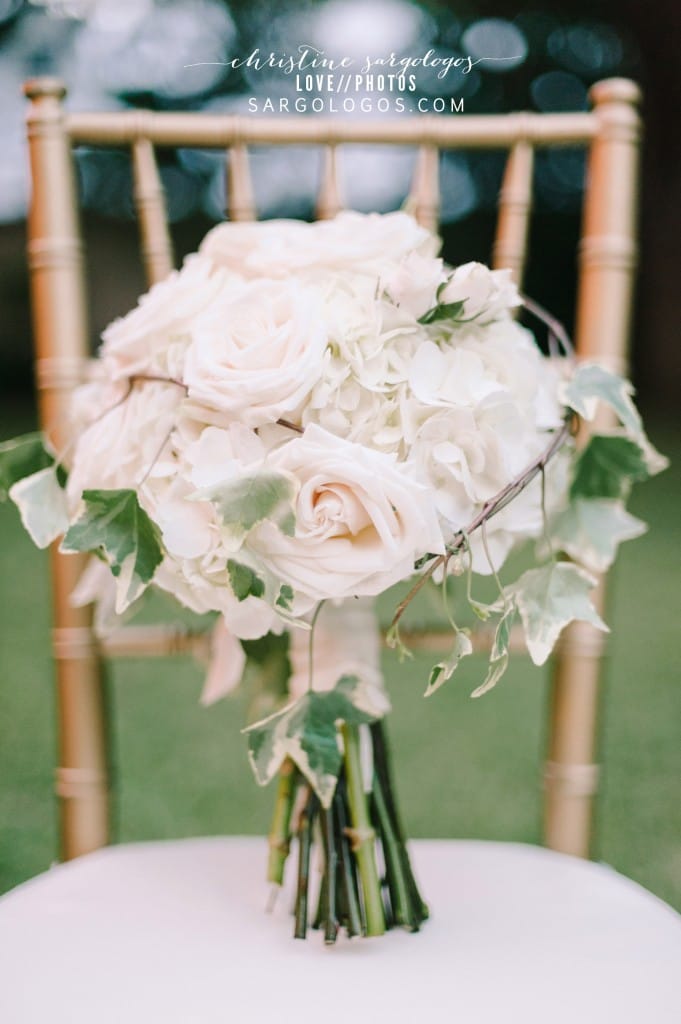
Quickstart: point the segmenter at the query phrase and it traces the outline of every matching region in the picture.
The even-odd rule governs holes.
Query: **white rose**
[[[437,509],[449,525],[451,534],[466,527],[481,504],[495,495],[529,462],[542,442],[536,434],[527,435],[522,417],[512,402],[489,400],[474,411],[467,409],[452,409],[437,412],[427,418],[418,430],[411,448],[408,462],[417,477],[432,488]]]
[[[102,387],[100,414],[79,437],[70,460],[67,494],[71,508],[77,507],[84,489],[136,488],[151,469],[155,474],[171,443],[170,438],[183,396],[182,390],[174,385],[157,382],[137,383],[128,396],[122,402],[120,388]]]
[[[217,316],[210,312],[195,325],[193,342],[186,355],[184,378],[191,404],[206,407],[253,427],[295,413],[323,372],[327,338],[317,294],[293,282],[263,281],[250,283],[232,302],[221,308]]]
[[[302,274],[324,275],[348,270],[356,274],[380,273],[381,269],[398,262],[410,252],[417,251],[426,257],[436,255],[440,241],[408,215],[400,212],[385,215],[342,212],[335,219],[308,224],[289,220],[275,220],[248,224],[228,222],[218,225],[209,232],[201,244],[200,252],[216,264],[248,279],[261,278],[282,278]]]
[[[394,303],[418,320],[438,303],[437,290],[445,279],[442,260],[425,257],[416,251],[409,253],[403,261],[382,276],[382,285]]]
[[[483,264],[476,262],[471,262],[457,267],[447,283],[439,295],[439,304],[464,303],[460,318],[467,320],[475,318],[483,324],[508,314],[509,309],[519,305],[521,301],[515,284],[513,283],[510,270],[499,270],[493,271]]]
[[[268,465],[291,476],[297,485],[295,536],[285,536],[272,523],[264,522],[249,535],[247,544],[278,578],[309,598],[317,600],[358,595],[374,596],[394,583],[413,574],[415,560],[426,552],[442,552],[443,542],[430,492],[406,476],[391,457],[338,438],[311,424],[303,434],[269,455]]]
[[[188,256],[181,271],[175,271],[140,298],[138,305],[127,315],[114,321],[104,331],[100,357],[104,360],[109,376],[113,378],[142,374],[175,377],[180,375],[185,351],[190,341],[196,318],[228,292],[232,283],[231,276],[204,257],[195,254]]]

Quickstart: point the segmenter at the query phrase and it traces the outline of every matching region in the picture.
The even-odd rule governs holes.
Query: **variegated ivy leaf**
[[[199,498],[211,500],[216,508],[219,519],[227,536],[238,544],[252,528],[265,520],[270,520],[285,534],[292,535],[295,527],[295,521],[293,509],[294,483],[288,476],[270,471],[263,471],[239,477],[235,480],[200,493]]]
[[[558,546],[575,560],[593,572],[605,572],[613,562],[620,543],[639,536],[646,532],[647,526],[644,522],[628,513],[621,501],[608,499],[591,499],[577,498],[562,511],[552,524],[551,533]]]
[[[9,488],[9,496],[18,508],[23,525],[38,548],[45,548],[66,530],[69,522],[66,495],[59,482],[56,465],[51,465],[17,481]]]
[[[53,465],[55,460],[53,456],[46,448],[43,435],[38,432],[34,432],[0,443],[0,500],[4,501],[8,498],[11,487],[19,481]]]
[[[426,691],[423,696],[429,697],[439,689],[452,675],[463,658],[472,654],[473,648],[469,631],[465,630],[458,630],[455,634],[453,647],[448,657],[434,666],[431,670]]]
[[[575,620],[588,622],[596,628],[607,632],[608,628],[598,615],[588,596],[595,582],[589,574],[572,563],[564,562],[553,563],[525,572],[516,582],[504,589],[509,599],[515,602],[522,620],[528,652],[536,665],[544,664],[552,650],[562,629],[569,623]]]
[[[146,589],[163,557],[159,530],[139,504],[135,490],[126,489],[112,490],[85,490],[82,495],[84,507],[77,521],[69,528],[62,543],[62,550],[68,552],[102,552],[116,579],[116,611],[119,615]]]
[[[413,657],[412,653],[402,640],[400,633],[399,622],[393,622],[387,630],[385,639],[386,645],[389,649],[396,651],[400,662]]]
[[[648,479],[649,473],[644,453],[637,443],[625,437],[614,435],[594,435],[577,457],[574,469],[574,474],[570,489],[570,498],[619,498],[627,495],[633,482]]]
[[[275,606],[284,610],[285,611],[291,611],[294,594],[293,588],[287,584],[282,584],[275,602]]]
[[[293,703],[244,730],[248,738],[249,758],[259,785],[266,785],[277,773],[283,761],[288,757],[293,761],[308,780],[326,809],[331,804],[342,762],[342,755],[339,743],[338,724],[343,722],[351,725],[368,723],[380,717],[378,710],[369,706],[361,683],[355,676],[343,676],[332,690],[323,692],[310,691]]]
[[[490,656],[487,674],[484,681],[472,692],[471,697],[476,698],[483,695],[492,689],[505,673],[508,666],[511,629],[517,613],[515,601],[509,599],[497,624]]]
[[[419,323],[424,324],[428,324],[442,320],[454,320],[458,319],[464,307],[465,302],[461,300],[453,303],[449,303],[439,304],[430,310],[419,319]]]
[[[579,365],[573,377],[563,388],[563,402],[589,422],[595,416],[599,399],[612,408],[631,437],[641,440],[644,436],[641,419],[631,397],[635,390],[630,382],[598,365],[586,363]]]
[[[235,597],[240,603],[250,596],[261,598],[265,593],[265,583],[250,566],[230,559],[227,563],[227,568],[231,587]]]

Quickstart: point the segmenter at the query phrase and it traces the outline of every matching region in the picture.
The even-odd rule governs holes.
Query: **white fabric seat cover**
[[[569,1024],[678,1024],[681,1019],[681,918],[658,899],[608,868],[530,846],[474,841],[414,841],[413,860],[433,916],[418,936],[397,931],[375,940],[340,940],[335,947],[324,947],[320,933],[310,931],[307,942],[293,941],[289,898],[282,895],[272,918],[263,913],[268,891],[264,878],[266,843],[260,838],[213,838],[125,845],[106,849],[50,870],[0,899],[0,1021],[11,1024],[205,1024],[232,1022],[395,1024],[401,1022]]]

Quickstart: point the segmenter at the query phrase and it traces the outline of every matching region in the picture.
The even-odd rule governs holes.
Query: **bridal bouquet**
[[[90,552],[95,556],[74,599],[93,599],[121,616],[152,583],[198,613],[217,612],[216,657],[203,698],[209,703],[231,690],[244,674],[260,679],[260,716],[245,729],[253,769],[260,784],[280,778],[270,844],[269,878],[280,884],[291,839],[298,836],[297,937],[307,932],[311,846],[318,841],[324,854],[316,920],[331,943],[342,925],[351,934],[379,934],[392,923],[417,930],[427,915],[410,867],[393,791],[382,720],[389,708],[379,664],[380,643],[371,600],[396,584],[412,581],[395,612],[387,643],[405,652],[399,629],[402,612],[426,583],[441,586],[452,647],[424,680],[427,695],[437,690],[473,650],[470,626],[454,620],[449,596],[462,588],[475,617],[489,622],[493,636],[489,665],[474,695],[492,688],[507,667],[511,630],[517,619],[533,662],[544,663],[565,624],[577,618],[606,629],[588,598],[594,576],[608,567],[620,542],[645,529],[623,506],[631,485],[664,465],[645,437],[628,383],[594,364],[576,364],[562,328],[518,294],[509,274],[473,262],[453,269],[437,257],[438,240],[405,213],[365,216],[346,212],[331,221],[309,224],[290,221],[218,225],[180,270],[149,290],[133,311],[107,328],[90,379],[73,394],[70,446],[58,453],[38,434],[5,443],[0,450],[0,479],[36,543],[43,547],[60,537],[63,552]],[[499,573],[511,549],[536,540],[535,566],[503,585]],[[572,441],[578,419],[590,421],[605,404],[620,424],[577,445]],[[515,316],[523,303],[549,325],[547,354]],[[498,596],[488,604],[472,598],[475,575],[493,576]]]

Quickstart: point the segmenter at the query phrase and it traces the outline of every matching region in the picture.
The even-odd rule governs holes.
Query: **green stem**
[[[297,894],[296,901],[294,938],[305,939],[308,925],[308,899],[310,856],[312,841],[312,830],[313,820],[317,809],[318,799],[310,788],[307,800],[300,817],[298,832],[299,856]]]
[[[420,894],[411,866],[406,846],[405,836],[400,820],[394,795],[387,744],[383,723],[380,721],[370,725],[373,744],[375,770],[380,780],[387,809],[398,845],[404,876],[408,884],[413,905],[416,909],[421,922],[429,918],[429,909]]]
[[[269,852],[267,876],[269,882],[280,886],[283,884],[284,866],[289,853],[291,833],[290,826],[296,786],[296,778],[295,767],[291,760],[287,759],[283,763],[280,770],[277,794],[269,839]]]
[[[322,909],[322,921],[324,928],[324,943],[330,945],[336,942],[338,931],[337,900],[337,874],[338,856],[334,832],[333,814],[331,808],[322,808],[320,812],[320,820],[325,859],[325,868],[324,881],[320,901]]]
[[[385,931],[385,919],[379,879],[375,856],[375,834],[371,824],[366,796],[364,792],[360,754],[359,727],[344,723],[342,729],[345,751],[345,764],[348,799],[352,828],[350,834],[361,881],[366,919],[366,935],[371,936],[383,935]]]
[[[390,898],[395,923],[405,926],[409,931],[418,931],[420,924],[419,915],[412,901],[409,881],[405,873],[399,840],[394,830],[380,778],[376,772],[372,793],[375,811],[384,853]]]
[[[333,805],[335,822],[338,837],[339,865],[342,881],[342,889],[344,901],[344,907],[347,917],[346,925],[349,937],[364,934],[364,929],[358,892],[355,865],[347,835],[348,821],[345,802],[346,794],[345,779],[340,777]]]

